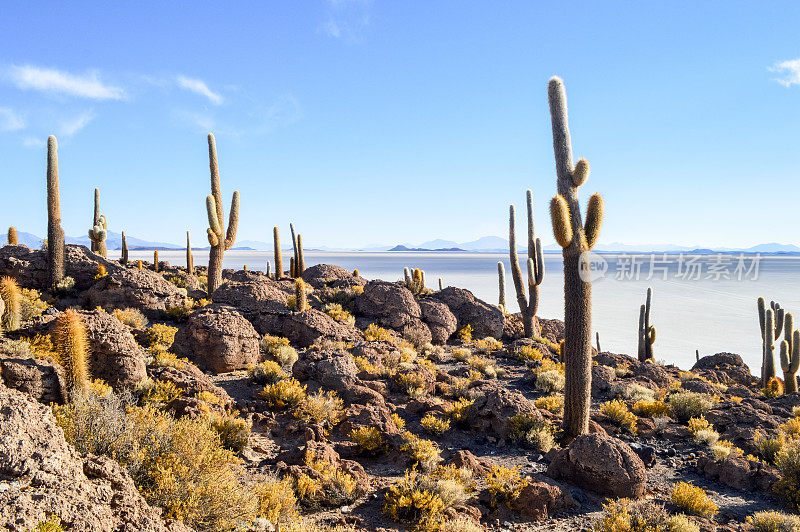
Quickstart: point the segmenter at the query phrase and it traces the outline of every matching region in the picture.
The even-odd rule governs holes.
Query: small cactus
[[[105,216],[100,214],[99,199],[99,188],[94,188],[94,214],[92,224],[92,228],[87,232],[91,241],[91,250],[96,253],[105,258],[107,257],[107,248],[106,244],[107,230],[107,224]]]
[[[793,330],[791,345],[787,340],[783,340],[780,345],[780,358],[782,370],[784,374],[784,385],[786,393],[798,392],[796,373],[800,367],[800,330]]]
[[[57,143],[56,137],[51,135],[48,139],[47,174],[48,235],[47,239],[48,275],[48,283],[51,289],[55,290],[64,277],[64,232],[61,226],[61,219],[59,185]]]
[[[61,362],[65,369],[68,390],[72,391],[84,388],[90,379],[88,364],[89,347],[87,331],[83,320],[78,312],[73,309],[68,309],[60,315],[56,321],[54,332],[55,347]]]
[[[499,287],[499,306],[504,315],[506,312],[505,275],[505,270],[502,261],[498,261],[497,264]]]
[[[302,235],[298,233],[296,241],[297,245],[297,251],[295,261],[295,277],[301,277],[305,270],[305,264],[303,248],[302,241]]]
[[[353,274],[354,277],[359,277],[360,275],[360,273],[358,269],[354,269]]]
[[[275,271],[275,279],[278,280],[283,277],[284,270],[283,269],[283,262],[281,246],[280,241],[280,236],[279,229],[276,225],[273,230],[274,251]]]
[[[14,246],[18,245],[18,237],[16,228],[14,226],[10,226],[8,230],[7,237],[7,244],[10,245],[14,245]]]
[[[21,326],[21,309],[22,301],[20,289],[15,280],[11,277],[6,276],[0,279],[0,295],[5,307],[0,318],[0,324],[5,331],[16,331]]]
[[[528,295],[526,291],[516,247],[515,208],[511,204],[509,208],[509,254],[511,271],[518,303],[522,317],[525,338],[532,338],[540,333],[536,317],[539,301],[539,287],[543,281],[544,271],[544,265],[543,252],[540,239],[536,238],[535,234],[532,201],[532,191],[528,189],[526,193],[527,215],[527,273]],[[505,302],[503,306],[505,311]]]
[[[295,259],[292,255],[289,260],[289,269],[290,277],[294,278],[298,277],[296,275],[296,268]]]
[[[190,233],[188,230],[186,233],[186,263],[187,271],[189,275],[193,275],[194,272],[193,257],[190,239]]]
[[[650,324],[650,312],[652,292],[652,288],[648,287],[647,292],[646,303],[640,306],[640,314],[638,334],[638,359],[642,362],[653,358],[653,345],[656,339],[656,327]]]
[[[269,278],[271,275],[271,264],[269,260],[267,260],[266,265],[266,276]]]
[[[209,252],[208,281],[208,294],[211,295],[222,282],[222,269],[224,252],[232,247],[236,239],[236,234],[238,226],[239,210],[239,190],[234,191],[229,216],[227,231],[223,236],[224,215],[217,154],[214,134],[208,133],[209,160],[211,179],[211,194],[206,197],[206,204],[209,226],[207,230],[209,243],[211,247]]]
[[[599,332],[596,331],[596,350],[599,354],[601,351],[600,341],[599,336]]]
[[[143,264],[142,260],[137,260],[136,264],[136,268],[140,270],[144,269],[143,268]]]
[[[411,274],[409,268],[405,267],[404,268],[404,281],[406,285],[410,285],[412,283],[412,279]]]
[[[296,309],[299,312],[304,312],[308,307],[305,283],[302,278],[297,278],[295,281],[295,287]]]
[[[245,263],[243,266],[243,271],[246,271],[244,272],[248,271],[247,265]]]
[[[699,349],[696,349],[696,362],[699,362],[700,360]]]
[[[437,279],[439,280],[438,281],[439,291],[442,291],[443,289],[443,281],[441,277]]]
[[[122,265],[127,265],[129,258],[129,252],[127,244],[125,232],[122,230],[121,237],[121,244],[122,252],[120,261]]]
[[[158,250],[154,250],[154,252],[153,267],[155,272],[159,272],[160,268],[158,252]]]
[[[295,260],[295,264],[299,263],[298,262],[298,245],[297,236],[294,228],[293,223],[290,223],[290,232],[292,241],[293,251],[293,256]],[[296,272],[292,269],[290,269],[290,277],[297,277]]]

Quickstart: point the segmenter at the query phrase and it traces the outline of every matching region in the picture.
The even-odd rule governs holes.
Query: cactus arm
[[[219,245],[219,239],[215,233],[209,228],[207,231],[208,238],[209,244],[211,247],[215,247]]]
[[[530,189],[526,191],[527,223],[527,236],[528,258],[532,258],[535,257],[536,251],[536,241],[535,234],[534,217],[532,201],[532,192]]]
[[[217,219],[220,225],[223,223],[224,217],[222,202],[222,197],[217,152],[214,134],[210,133],[208,135],[209,162],[211,186],[211,191],[215,201]],[[221,231],[217,233],[221,235]]]
[[[589,176],[590,170],[590,166],[587,160],[582,157],[575,165],[575,167],[571,174],[572,182],[575,187],[578,187],[584,184],[587,180]]]
[[[209,231],[218,236],[221,236],[222,232],[220,222],[217,216],[216,201],[213,195],[208,195],[206,199],[206,204],[209,226]]]
[[[765,386],[771,378],[775,377],[774,345],[774,312],[772,308],[766,310],[765,325],[766,333],[764,353],[764,363],[762,385]]]
[[[237,189],[233,194],[229,216],[228,228],[227,230],[224,249],[227,250],[231,248],[235,242],[238,227],[239,211],[240,195]]]
[[[536,282],[535,269],[535,263],[533,259],[529,258],[527,262],[528,273],[529,295],[528,311],[533,316],[535,316],[538,309],[539,299],[539,283]]]
[[[297,261],[298,254],[298,250],[297,239],[293,223],[290,223],[290,230],[292,241],[294,257]]]
[[[782,340],[780,344],[779,353],[779,357],[782,371],[786,374],[789,370],[791,361],[790,362],[789,355],[790,357],[789,345],[786,340]]]
[[[638,357],[639,361],[644,361],[645,354],[644,347],[644,333],[645,329],[644,325],[645,321],[645,306],[643,303],[640,307],[639,319],[638,334],[637,333],[638,341],[638,345],[637,349]]]
[[[560,246],[565,249],[570,247],[574,239],[573,230],[570,221],[570,216],[569,207],[564,197],[560,195],[555,195],[551,201],[550,210],[551,218],[555,239]]]
[[[597,241],[602,223],[604,208],[603,198],[599,193],[595,193],[590,198],[587,208],[586,221],[585,220],[584,232],[586,236],[586,245],[589,250],[593,249]]]
[[[518,303],[520,310],[523,314],[527,311],[528,305],[528,301],[523,281],[518,255],[516,241],[515,218],[515,209],[513,205],[509,206],[509,255],[512,278]]]
[[[295,267],[297,277],[302,276],[305,269],[305,264],[303,248],[302,241],[302,235],[298,233],[296,238],[297,252],[297,257],[295,263]]]
[[[541,240],[538,237],[535,242],[535,284],[540,285],[543,281],[544,274],[545,270]]]
[[[761,330],[762,342],[765,336],[765,301],[763,297],[759,297],[757,301],[758,312],[760,329]]]

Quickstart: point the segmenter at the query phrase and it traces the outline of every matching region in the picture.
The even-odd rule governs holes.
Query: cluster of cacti
[[[507,312],[506,299],[505,286],[506,282],[505,277],[505,269],[502,261],[498,261],[497,266],[498,271],[499,291],[499,301],[498,305],[501,310],[504,314]]]
[[[776,376],[776,368],[774,358],[774,343],[783,331],[785,339],[780,342],[780,349],[779,353],[781,366],[784,376],[784,387],[787,392],[794,392],[798,390],[796,374],[800,366],[800,332],[794,328],[793,315],[782,308],[780,304],[771,301],[768,309],[764,297],[759,297],[757,303],[762,342],[762,357],[761,380],[763,388]]]
[[[160,268],[159,258],[158,254],[158,250],[154,250],[154,252],[153,267],[155,272],[159,272]]]
[[[126,236],[124,231],[122,231],[121,236],[121,257],[120,261],[122,265],[127,265],[129,258],[129,252],[127,244]]]
[[[415,296],[425,292],[426,291],[425,284],[425,275],[424,271],[418,268],[413,269],[413,271],[406,267],[404,269],[404,284]]]
[[[301,277],[305,269],[305,265],[302,242],[302,235],[298,233],[296,235],[293,223],[290,223],[290,231],[292,239],[293,251],[293,256],[290,260],[290,276],[294,278]]]
[[[107,222],[105,216],[100,214],[99,199],[99,188],[94,188],[94,214],[92,223],[92,227],[88,232],[91,243],[91,250],[105,258],[107,255],[106,239],[107,235]]]
[[[7,237],[7,244],[10,245],[18,245],[18,237],[16,229],[14,226],[10,226],[8,230]]]
[[[222,267],[224,252],[232,247],[235,241],[238,224],[239,210],[239,191],[234,191],[229,216],[227,231],[223,236],[224,215],[222,203],[222,196],[215,139],[212,133],[208,133],[209,160],[211,180],[211,194],[207,196],[206,203],[209,225],[207,232],[210,246],[208,273],[208,294],[212,295],[214,291],[222,282]]]
[[[652,292],[652,288],[648,287],[646,299],[646,303],[641,305],[638,330],[638,359],[642,362],[653,358],[653,345],[656,339],[656,327],[650,324],[650,312]]]
[[[585,183],[589,174],[589,163],[583,158],[574,165],[568,124],[566,95],[563,81],[556,76],[549,81],[548,96],[552,125],[558,194],[551,200],[551,214],[553,229],[556,240],[562,248],[564,277],[565,323],[565,343],[562,352],[565,363],[565,398],[563,427],[566,437],[571,438],[588,432],[591,383],[591,282],[589,264],[585,253],[593,248],[596,243],[603,217],[603,200],[599,194],[594,194],[589,201],[585,223],[582,219],[578,197],[578,187]]]
[[[279,229],[276,225],[273,230],[274,255],[275,267],[275,279],[277,280],[283,277],[284,272],[283,267],[283,263],[282,252],[280,242],[280,236]]]
[[[797,378],[796,375],[800,365],[800,330],[794,329],[790,335],[791,328],[785,329],[785,338],[780,345],[780,356],[781,366],[784,376],[784,388],[786,393],[798,392]],[[787,318],[792,315],[787,313]]]
[[[543,281],[544,271],[544,263],[541,242],[535,235],[532,201],[532,191],[528,189],[526,193],[527,213],[527,250],[528,296],[526,292],[518,257],[516,242],[515,217],[515,207],[510,204],[509,213],[509,244],[510,266],[518,303],[522,317],[525,338],[531,338],[539,335],[536,319],[536,313],[538,309],[539,297],[539,287]]]
[[[308,309],[307,297],[305,283],[302,278],[297,278],[295,281],[295,295],[296,309],[298,312],[302,312]]]
[[[9,331],[14,331],[20,328],[21,322],[21,309],[22,301],[20,289],[18,285],[14,279],[10,277],[3,277],[0,281],[0,298],[5,306],[0,315],[0,323],[2,330]]]
[[[53,334],[56,351],[65,370],[65,374],[68,390],[73,391],[85,387],[89,380],[88,356],[89,352],[89,346],[86,328],[79,313],[73,309],[68,309],[57,318]]]
[[[189,275],[193,275],[194,271],[193,256],[190,240],[190,233],[188,230],[186,233],[186,265],[187,271]]]
[[[47,248],[48,264],[48,283],[51,289],[55,290],[64,277],[64,232],[61,226],[60,196],[59,189],[57,142],[56,137],[51,135],[48,139],[47,184],[48,228]]]

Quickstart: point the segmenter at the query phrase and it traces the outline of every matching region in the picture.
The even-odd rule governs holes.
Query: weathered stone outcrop
[[[242,369],[259,361],[259,335],[248,320],[236,309],[230,306],[215,303],[191,314],[176,335],[172,348],[176,354],[186,356],[201,368],[219,373]]]
[[[316,289],[327,287],[342,288],[354,286],[362,286],[366,284],[367,280],[359,276],[354,276],[352,272],[336,265],[322,264],[318,264],[305,269],[301,277]]]
[[[43,289],[47,288],[47,255],[45,250],[32,250],[24,245],[10,246],[0,247],[0,276],[10,276],[15,278],[21,287]],[[65,275],[73,278],[76,283],[75,287],[78,291],[87,289],[95,284],[95,278],[98,264],[104,265],[109,273],[122,269],[118,263],[109,261],[94,253],[84,246],[74,245],[67,245],[64,249]]]
[[[491,336],[495,338],[501,338],[503,333],[504,318],[502,313],[498,307],[489,304],[475,297],[469,290],[453,287],[448,287],[429,296],[447,305],[457,320],[457,328],[460,329],[467,325],[471,325],[473,329],[473,334],[477,337]]]
[[[579,506],[569,492],[564,490],[553,483],[541,481],[537,482],[530,482],[513,501],[510,507],[522,517],[529,520],[542,520],[561,512],[572,509]]]
[[[419,304],[411,292],[399,283],[383,281],[370,281],[364,287],[364,292],[355,299],[355,311],[358,315],[368,318],[383,327],[391,328],[403,336],[412,338],[419,343],[431,342],[431,330],[422,322],[422,310]]]
[[[718,353],[714,355],[703,357],[692,367],[692,371],[701,374],[713,382],[720,382],[724,384],[731,384],[736,383],[747,386],[753,383],[755,379],[751,373],[749,368],[744,362],[740,355],[731,353]]]
[[[167,308],[180,305],[184,301],[185,295],[173,284],[157,273],[147,269],[127,268],[118,268],[92,286],[84,295],[86,306],[93,307],[99,306],[105,308],[136,308],[143,312],[148,318],[159,319]]]
[[[4,358],[0,355],[0,383],[4,383],[7,387],[15,389],[44,404],[64,402],[66,390],[62,367],[51,358],[38,359],[28,358]]]
[[[494,434],[502,440],[507,439],[510,432],[509,419],[516,415],[525,415],[542,422],[543,418],[537,408],[526,398],[520,393],[492,383],[482,389],[482,393],[476,397],[470,409],[469,419],[471,424],[481,434]]]
[[[457,332],[458,320],[450,310],[448,306],[441,302],[427,298],[419,300],[419,305],[422,312],[422,319],[429,329],[431,334],[431,342],[434,344],[445,344],[453,333]]]
[[[192,364],[186,364],[181,368],[170,366],[148,366],[147,370],[148,374],[152,379],[166,381],[173,383],[176,387],[183,391],[184,396],[192,397],[201,392],[209,392],[215,395],[225,403],[230,403],[232,400],[225,390],[220,387],[215,385],[205,374]]]
[[[344,351],[323,352],[315,351],[309,351],[293,366],[293,376],[302,381],[309,379],[316,381],[324,387],[336,391],[343,400],[348,404],[356,403],[381,405],[385,404],[383,396],[378,392],[368,387],[357,377],[358,369],[351,355]]]

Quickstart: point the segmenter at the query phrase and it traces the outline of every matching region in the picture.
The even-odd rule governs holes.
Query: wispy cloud
[[[212,91],[203,80],[188,77],[180,75],[177,79],[178,86],[182,88],[203,96],[210,100],[213,104],[218,105],[223,102],[222,96],[218,93]]]
[[[371,0],[327,0],[327,6],[326,17],[320,28],[322,34],[351,43],[360,41],[365,29],[370,23],[370,12]]]
[[[17,131],[25,128],[25,122],[22,117],[9,108],[4,107],[0,107],[0,131]]]
[[[43,138],[34,137],[30,136],[22,139],[23,146],[28,147],[41,147],[45,146],[46,142]]]
[[[22,89],[28,89],[51,93],[64,94],[84,98],[102,100],[118,100],[124,98],[124,92],[122,88],[106,84],[100,80],[98,72],[92,71],[83,75],[78,75],[54,69],[26,65],[24,66],[12,66],[8,72],[9,77],[16,86]]]
[[[59,132],[62,136],[69,137],[75,134],[89,124],[96,116],[92,111],[88,111],[72,119],[63,121],[60,125]]]
[[[768,69],[773,72],[779,73],[782,77],[774,79],[779,83],[787,87],[794,85],[800,85],[800,58],[796,59],[778,62]]]

